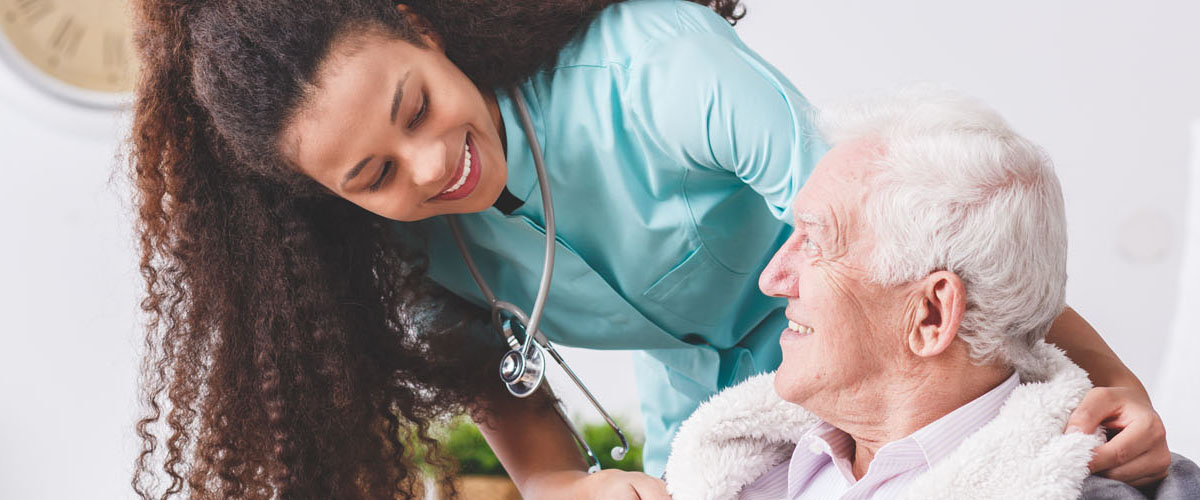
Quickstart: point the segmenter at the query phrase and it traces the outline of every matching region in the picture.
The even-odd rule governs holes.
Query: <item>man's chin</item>
[[[803,405],[804,401],[807,401],[814,390],[799,381],[806,380],[801,376],[785,372],[782,369],[776,373],[773,383],[775,392],[780,398],[791,403]]]

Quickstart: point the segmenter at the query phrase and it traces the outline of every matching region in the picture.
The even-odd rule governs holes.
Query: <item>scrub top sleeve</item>
[[[775,217],[791,224],[790,203],[826,148],[813,125],[814,111],[805,98],[776,70],[736,39],[736,35],[711,32],[692,32],[647,44],[630,62],[627,93],[629,111],[638,128],[647,134],[647,140],[675,159],[692,167],[728,171],[761,195]]]

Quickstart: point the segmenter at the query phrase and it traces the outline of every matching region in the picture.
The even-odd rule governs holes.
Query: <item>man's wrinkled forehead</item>
[[[883,152],[883,145],[877,140],[858,139],[837,144],[821,159],[813,173],[797,195],[791,207],[796,228],[805,228],[814,236],[840,240],[842,235],[850,229],[847,225],[859,222],[858,213],[865,203],[873,182],[872,178],[877,172],[876,161]]]
[[[859,138],[836,144],[822,159],[818,166],[818,170],[825,162],[825,174],[845,182],[858,184],[868,181],[877,171],[877,161],[886,153],[886,147],[882,140],[875,138]]]
[[[800,213],[806,198],[821,197],[833,193],[843,193],[847,191],[859,191],[867,189],[871,179],[877,171],[876,161],[882,156],[885,150],[881,142],[874,139],[856,139],[837,144],[825,154],[819,162],[802,189],[793,201],[793,213]]]

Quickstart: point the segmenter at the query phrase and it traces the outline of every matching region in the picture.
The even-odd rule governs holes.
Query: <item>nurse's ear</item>
[[[441,52],[445,52],[443,40],[430,23],[426,19],[415,12],[406,4],[398,3],[396,8],[406,19],[410,23],[415,27],[424,41],[426,46],[433,48]]]

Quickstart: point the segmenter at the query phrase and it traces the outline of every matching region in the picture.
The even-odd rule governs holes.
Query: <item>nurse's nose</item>
[[[433,185],[434,189],[439,188],[449,181],[454,172],[454,166],[447,158],[445,145],[440,141],[431,140],[409,145],[401,150],[399,154],[402,163],[410,173],[410,180],[414,185],[421,186]]]
[[[798,245],[794,236],[789,238],[779,250],[775,253],[766,267],[760,275],[758,284],[761,291],[767,295],[777,297],[790,297],[795,295],[797,291],[796,273],[794,267],[796,263],[795,254]]]

